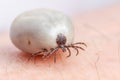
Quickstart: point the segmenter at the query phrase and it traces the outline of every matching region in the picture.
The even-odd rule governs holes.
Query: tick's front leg
[[[44,48],[40,51],[35,53],[34,53],[29,57],[28,61],[37,56],[42,55],[44,56],[45,52],[48,52],[48,50]],[[41,55],[41,53],[42,53],[42,54]]]
[[[57,50],[58,52],[58,47],[54,48],[52,48],[42,57],[44,58],[46,58],[51,57],[49,56],[53,54],[56,53]]]

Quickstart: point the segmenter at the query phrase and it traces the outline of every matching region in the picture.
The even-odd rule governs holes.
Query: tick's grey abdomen
[[[67,41],[66,44],[67,45],[71,44],[73,41],[73,34],[74,32],[72,24],[69,18],[63,14],[59,12],[51,10],[43,9],[36,9],[38,10],[34,10],[26,12],[17,17],[12,24],[11,30],[10,32],[10,36],[12,41],[15,45],[15,46],[24,51],[30,53],[35,53],[39,51],[43,48],[47,48],[48,49],[57,47],[56,39],[58,34],[61,33],[66,36]]]

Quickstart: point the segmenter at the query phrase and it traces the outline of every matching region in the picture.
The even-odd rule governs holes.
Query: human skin
[[[120,44],[120,6],[112,6],[104,9],[99,10],[90,12],[83,15],[77,15],[73,20],[74,25],[75,29],[75,38],[74,42],[78,42],[81,41],[86,43],[88,47],[81,46],[85,48],[85,51],[79,50],[80,54],[78,56],[74,56],[76,55],[76,51],[73,49],[71,49],[72,53],[71,57],[67,58],[66,57],[68,53],[64,53],[60,50],[58,51],[57,56],[57,60],[55,64],[53,59],[54,55],[53,56],[52,54],[50,58],[44,60],[39,56],[28,61],[28,59],[30,56],[30,54],[25,53],[21,51],[14,46],[10,40],[8,32],[2,33],[0,35],[0,80],[120,80],[120,75],[119,77],[120,71],[120,50],[119,52]]]

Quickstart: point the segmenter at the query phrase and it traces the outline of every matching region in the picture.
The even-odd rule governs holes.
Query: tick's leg
[[[56,53],[55,51],[54,59],[54,63],[56,63]]]
[[[77,52],[76,57],[79,53],[79,50],[77,49],[85,50],[85,49],[81,47],[76,45],[75,47],[75,44],[72,44],[64,47],[68,48],[67,49],[69,53],[70,54],[66,57],[70,57],[71,56],[71,52],[69,48],[72,48],[76,50]],[[76,42],[76,44],[77,44],[77,43]],[[79,44],[79,43],[78,42],[78,44]]]
[[[78,48],[84,51],[85,51],[85,49],[79,46],[72,46]]]
[[[58,52],[58,47],[54,48],[52,48],[47,54],[43,56],[43,58],[48,57],[52,54],[56,52],[57,50]]]
[[[71,56],[71,52],[69,48],[69,47],[66,46],[67,49],[69,53],[70,54],[66,57],[70,57]]]
[[[87,45],[83,42],[79,42],[71,44],[74,45],[78,44],[83,45],[87,47]]]
[[[38,56],[39,53],[43,53],[41,52],[36,52],[38,53],[33,53],[28,59],[28,61],[32,59],[33,57]]]
[[[46,49],[42,49],[42,51],[34,53],[29,57],[28,61],[32,59],[32,58],[42,54],[39,53],[48,52],[48,50]]]
[[[74,48],[77,52],[76,57],[79,53],[79,50],[74,46],[71,47]]]
[[[63,52],[67,52],[66,51],[65,47],[63,47],[61,48]]]

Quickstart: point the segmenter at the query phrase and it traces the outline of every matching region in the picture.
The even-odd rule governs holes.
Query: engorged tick
[[[66,57],[70,57],[71,56],[71,52],[70,48],[72,48],[76,50],[77,51],[76,55],[80,54],[78,49],[85,50],[80,45],[88,46],[83,42],[73,43],[74,35],[74,28],[71,21],[68,16],[67,16],[62,13],[61,12],[48,9],[36,9],[34,10],[28,11],[23,13],[20,15],[13,21],[10,32],[10,36],[12,41],[15,46],[25,52],[33,54],[30,56],[33,57],[40,55],[43,55],[44,58],[48,57],[52,54],[55,54],[54,59],[56,62],[56,54],[59,48],[60,49],[64,52],[68,51],[69,55]],[[29,40],[28,41],[28,42],[25,41]],[[32,45],[31,43],[32,41]]]

